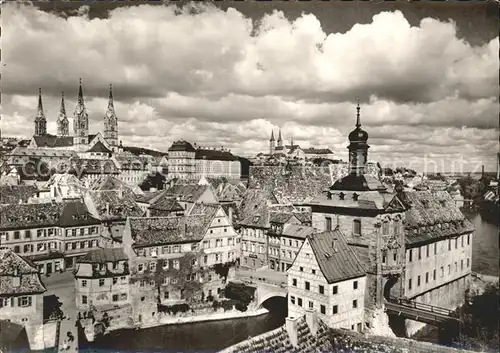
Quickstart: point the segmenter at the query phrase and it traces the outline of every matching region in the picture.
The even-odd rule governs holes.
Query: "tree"
[[[166,181],[166,179],[164,175],[158,172],[157,171],[154,175],[148,174],[147,178],[138,186],[144,191],[148,191],[152,188],[155,188],[159,190],[162,189]]]

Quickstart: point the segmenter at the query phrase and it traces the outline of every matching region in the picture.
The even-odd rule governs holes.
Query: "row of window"
[[[242,228],[241,233],[244,236],[251,236],[259,238],[266,238],[266,235],[264,230],[263,229],[247,228]],[[257,222],[260,220],[257,218],[256,221]],[[254,219],[255,217],[259,217],[259,216],[255,216]]]
[[[112,280],[112,285],[117,285],[119,281],[120,283],[121,284],[127,284],[128,282],[127,277],[125,276],[121,276],[120,278],[116,277],[113,277]],[[101,287],[105,286],[106,282],[106,279],[104,278],[100,278],[98,282],[99,283],[99,287]],[[81,286],[82,288],[86,288],[88,285],[88,280],[81,280]]]
[[[312,291],[311,289],[311,285],[309,281],[305,281],[304,284],[304,289],[308,291]],[[321,294],[325,294],[325,286],[323,285],[318,285],[318,293]],[[332,294],[334,295],[338,294],[338,285],[336,285],[332,287]],[[298,281],[296,278],[292,278],[292,286],[299,288],[298,287]],[[353,281],[353,290],[357,290],[358,288],[358,281]],[[314,274],[317,272],[313,269],[312,272]]]
[[[16,245],[12,248],[14,252],[20,254],[28,254],[36,252],[40,252],[44,252],[49,250],[60,250],[60,243],[56,242],[43,242],[45,243],[29,244],[25,244],[24,246]],[[85,241],[77,242],[66,243],[65,250],[71,250],[91,248],[98,247],[98,241],[96,240],[89,241]],[[35,250],[35,244],[36,246],[36,251]]]
[[[127,293],[123,292],[124,293],[117,294],[113,294],[112,297],[112,302],[115,302],[127,300],[128,296]],[[86,295],[82,295],[81,298],[81,303],[85,305],[88,304],[88,296]]]
[[[427,258],[431,256],[431,247],[433,247],[433,254],[436,255],[438,254],[438,242],[431,244],[427,244],[424,251],[423,249],[425,247],[420,247],[416,249],[411,249],[409,250],[408,261],[411,262],[414,260],[413,251],[415,250],[416,254],[416,260],[421,260],[423,255],[421,254],[424,252]],[[448,251],[452,251],[453,244],[455,249],[458,249],[459,243],[460,242],[462,248],[465,247],[465,243],[468,247],[470,244],[470,234],[462,235],[454,239],[450,238],[448,240]]]
[[[66,230],[65,234],[67,237],[80,235],[81,236],[98,234],[98,226],[92,226],[92,227],[69,229]],[[61,235],[61,229],[57,228],[48,228],[44,229],[36,229],[36,238],[47,237]],[[17,230],[12,232],[12,240],[21,240],[21,234],[23,239],[33,239],[33,230],[27,230],[21,231]],[[10,241],[9,232],[0,232],[0,241]]]
[[[300,297],[290,296],[290,301],[292,305],[298,305],[299,307],[303,307],[303,299]],[[338,306],[339,305],[334,305],[332,306],[331,315],[335,315],[339,313]],[[326,306],[322,304],[321,303],[319,307],[321,315],[322,314],[326,314]],[[315,306],[313,301],[308,301],[308,307],[309,309],[314,310]],[[353,300],[352,303],[352,308],[354,309],[358,308],[358,300]]]
[[[430,280],[430,272],[426,272],[425,275],[425,284],[428,284]],[[441,277],[444,277],[445,273],[445,267],[441,265],[440,270],[441,274],[440,272]],[[413,282],[412,283],[412,278],[408,278],[408,289],[411,290]],[[456,260],[454,263],[454,271],[456,274],[459,270],[458,269],[458,263]],[[418,288],[421,284],[421,277],[419,274],[417,277],[417,286]],[[463,258],[460,262],[460,270],[463,271],[464,269],[464,260]],[[452,271],[452,265],[448,263],[448,275],[451,275]],[[436,279],[436,269],[434,269],[432,273],[432,280],[435,281]],[[470,258],[466,258],[466,267],[469,268],[470,266]]]
[[[30,307],[32,304],[32,297],[30,296],[24,296],[15,298],[14,297],[8,298],[0,298],[0,308],[5,307]]]

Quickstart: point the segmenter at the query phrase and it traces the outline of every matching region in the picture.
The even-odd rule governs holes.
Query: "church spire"
[[[46,122],[47,124],[46,118],[44,114],[42,102],[41,92],[41,88],[39,88],[38,105],[37,114],[35,118],[35,135],[37,136],[42,135],[46,135]]]
[[[356,127],[360,127],[361,126],[360,119],[360,101],[358,96],[357,99],[357,109],[356,107],[357,113],[357,118]]]
[[[116,152],[118,148],[118,130],[117,117],[115,112],[113,99],[112,88],[112,83],[109,86],[109,94],[108,107],[104,117],[104,137],[110,146],[112,150]]]
[[[75,106],[73,123],[74,125],[74,145],[78,151],[82,151],[86,150],[89,142],[88,139],[89,132],[88,129],[88,115],[85,107],[83,95],[82,80],[80,77],[79,85],[79,89],[76,108]]]
[[[274,135],[274,131],[272,129],[270,141],[275,141]]]
[[[281,142],[282,140],[282,138],[281,129],[279,129],[279,133],[278,140],[276,141]]]
[[[61,102],[59,114],[57,121],[57,135],[60,136],[68,136],[69,134],[69,121],[66,114],[64,98],[64,92],[61,92]]]

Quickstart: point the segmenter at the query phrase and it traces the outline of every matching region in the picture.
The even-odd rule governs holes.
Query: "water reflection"
[[[272,298],[263,304],[270,312],[262,316],[220,321],[195,323],[176,325],[170,325],[141,330],[121,330],[100,338],[94,342],[87,345],[81,345],[80,350],[87,353],[111,351],[118,352],[214,352],[242,341],[246,339],[277,328],[283,325],[287,314],[286,309],[286,298]]]

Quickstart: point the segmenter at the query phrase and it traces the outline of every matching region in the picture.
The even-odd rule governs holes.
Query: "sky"
[[[281,130],[286,144],[292,139],[302,147],[330,148],[339,158],[347,160],[347,135],[354,127],[356,116],[356,97],[360,98],[362,127],[369,133],[369,160],[388,166],[405,166],[421,171],[479,171],[483,163],[487,171],[495,171],[499,139],[499,76],[497,9],[494,4],[397,4],[301,2],[260,3],[223,1],[212,4],[170,3],[155,5],[122,6],[95,3],[64,5],[43,4],[39,7],[9,3],[2,5],[2,136],[32,137],[38,90],[42,89],[44,110],[48,121],[48,132],[55,134],[61,94],[64,90],[71,132],[79,77],[82,81],[91,133],[101,132],[111,82],[122,144],[166,151],[174,140],[185,139],[200,146],[223,147],[239,155],[249,156],[268,151],[270,132]]]

